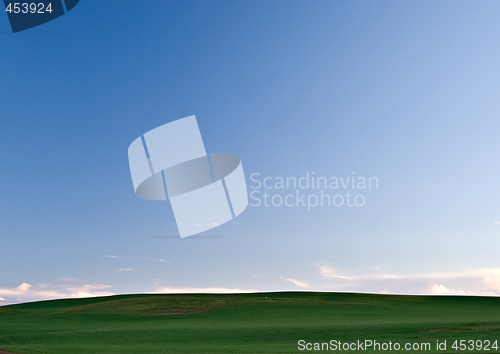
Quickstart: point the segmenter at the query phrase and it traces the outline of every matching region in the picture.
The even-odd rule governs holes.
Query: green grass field
[[[59,300],[30,303],[0,307],[0,351],[20,353],[299,353],[298,341],[323,343],[335,340],[348,343],[368,339],[381,343],[396,342],[400,344],[431,343],[431,350],[410,350],[417,353],[496,353],[500,351],[492,348],[488,351],[474,349],[456,350],[450,348],[455,340],[491,341],[500,340],[500,298],[472,297],[405,296],[329,293],[261,293],[255,294],[217,295],[200,294],[178,295],[131,295],[84,299]],[[447,341],[447,351],[436,351],[436,340]],[[341,352],[384,352],[371,348],[365,351],[336,351]]]

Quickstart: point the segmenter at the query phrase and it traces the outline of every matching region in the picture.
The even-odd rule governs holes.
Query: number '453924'
[[[52,7],[52,3],[48,3],[48,4],[32,2],[31,3],[27,2],[20,3],[16,2],[9,2],[6,8],[6,12],[17,14],[21,13],[25,14],[29,13],[33,14],[37,13],[41,14],[48,13],[53,13]]]

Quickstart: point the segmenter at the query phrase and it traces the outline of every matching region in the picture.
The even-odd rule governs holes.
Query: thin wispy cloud
[[[306,283],[292,278],[280,277],[280,279],[285,281],[291,283],[297,287],[301,288],[305,288],[309,287],[309,284]]]
[[[316,265],[320,272],[320,274],[326,277],[338,279],[347,280],[354,280],[355,278],[351,276],[343,275],[339,273],[338,273],[336,269],[332,267],[324,265]]]
[[[159,258],[151,258],[145,257],[127,256],[123,256],[109,255],[105,255],[104,258],[121,259],[126,259],[141,260],[158,262],[165,263],[172,263],[172,262],[165,260],[167,259]]]
[[[123,271],[130,272],[128,271],[133,271],[133,269],[131,268],[122,268],[117,270],[121,272]]]
[[[85,283],[85,281],[73,278],[63,277],[58,279],[65,282],[78,283]]]
[[[192,293],[221,293],[219,294],[226,293],[253,293],[258,290],[252,289],[225,288],[212,287],[204,288],[198,288],[184,287],[180,288],[170,287],[163,287],[151,293],[175,294]]]

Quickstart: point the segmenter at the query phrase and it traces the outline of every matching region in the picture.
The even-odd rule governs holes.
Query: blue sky
[[[498,153],[500,149],[500,66],[498,2],[417,1],[342,2],[324,1],[150,1],[140,7],[133,1],[82,1],[72,12],[40,27],[12,35],[6,14],[0,16],[1,66],[0,94],[2,106],[0,152],[0,303],[103,294],[190,291],[239,291],[308,290],[424,294],[500,294],[500,193]],[[208,152],[231,152],[241,157],[247,180],[252,173],[275,177],[301,177],[309,171],[319,176],[377,176],[380,188],[366,191],[366,205],[360,208],[249,207],[237,219],[194,238],[180,240],[169,203],[143,201],[134,195],[127,159],[127,146],[139,135],[162,124],[195,114]]]

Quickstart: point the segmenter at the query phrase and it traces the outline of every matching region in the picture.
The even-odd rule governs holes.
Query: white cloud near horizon
[[[452,272],[434,272],[407,274],[398,274],[386,271],[360,274],[353,274],[340,271],[330,265],[322,264],[315,264],[320,281],[312,283],[307,279],[298,280],[293,278],[279,277],[280,281],[287,282],[302,290],[369,293],[390,294],[425,295],[459,295],[500,296],[500,268],[485,268],[459,270]],[[31,284],[27,282],[19,282],[17,286],[10,288],[0,288],[0,300],[2,305],[14,303],[66,298],[75,298],[116,295],[111,290],[111,285],[84,281],[72,278],[60,278],[58,283],[53,284],[41,283]],[[252,293],[264,290],[253,288],[249,289],[216,287],[161,287],[161,283],[156,285],[158,289],[149,293],[166,293],[170,294],[195,293],[218,293],[222,294],[237,293]],[[132,268],[124,268],[120,271],[128,271]],[[277,291],[277,289],[268,289],[265,291]]]
[[[280,277],[280,279],[293,284],[297,287],[301,288],[305,288],[309,287],[309,284],[306,283],[292,278]]]
[[[398,274],[369,274],[353,275],[341,273],[331,266],[325,265],[315,265],[318,269],[322,277],[335,280],[333,284],[329,284],[328,288],[337,291],[380,293],[402,294],[415,295],[467,295],[490,296],[500,296],[500,268],[490,268],[470,269],[454,272],[434,272],[404,275]]]
[[[182,294],[185,293],[219,293],[223,294],[238,293],[251,293],[256,292],[259,290],[251,289],[224,288],[213,287],[205,288],[194,288],[188,287],[178,288],[168,287],[164,287],[150,293]]]
[[[130,271],[133,271],[133,269],[131,268],[122,268],[117,270],[121,272],[124,271],[128,271],[126,272]]]
[[[41,283],[33,285],[25,282],[14,288],[0,288],[0,298],[9,303],[16,303],[56,299],[67,298],[78,298],[115,295],[113,293],[106,290],[112,287],[106,284],[88,283],[74,279],[68,278],[59,279],[64,283],[56,284],[51,284]]]

